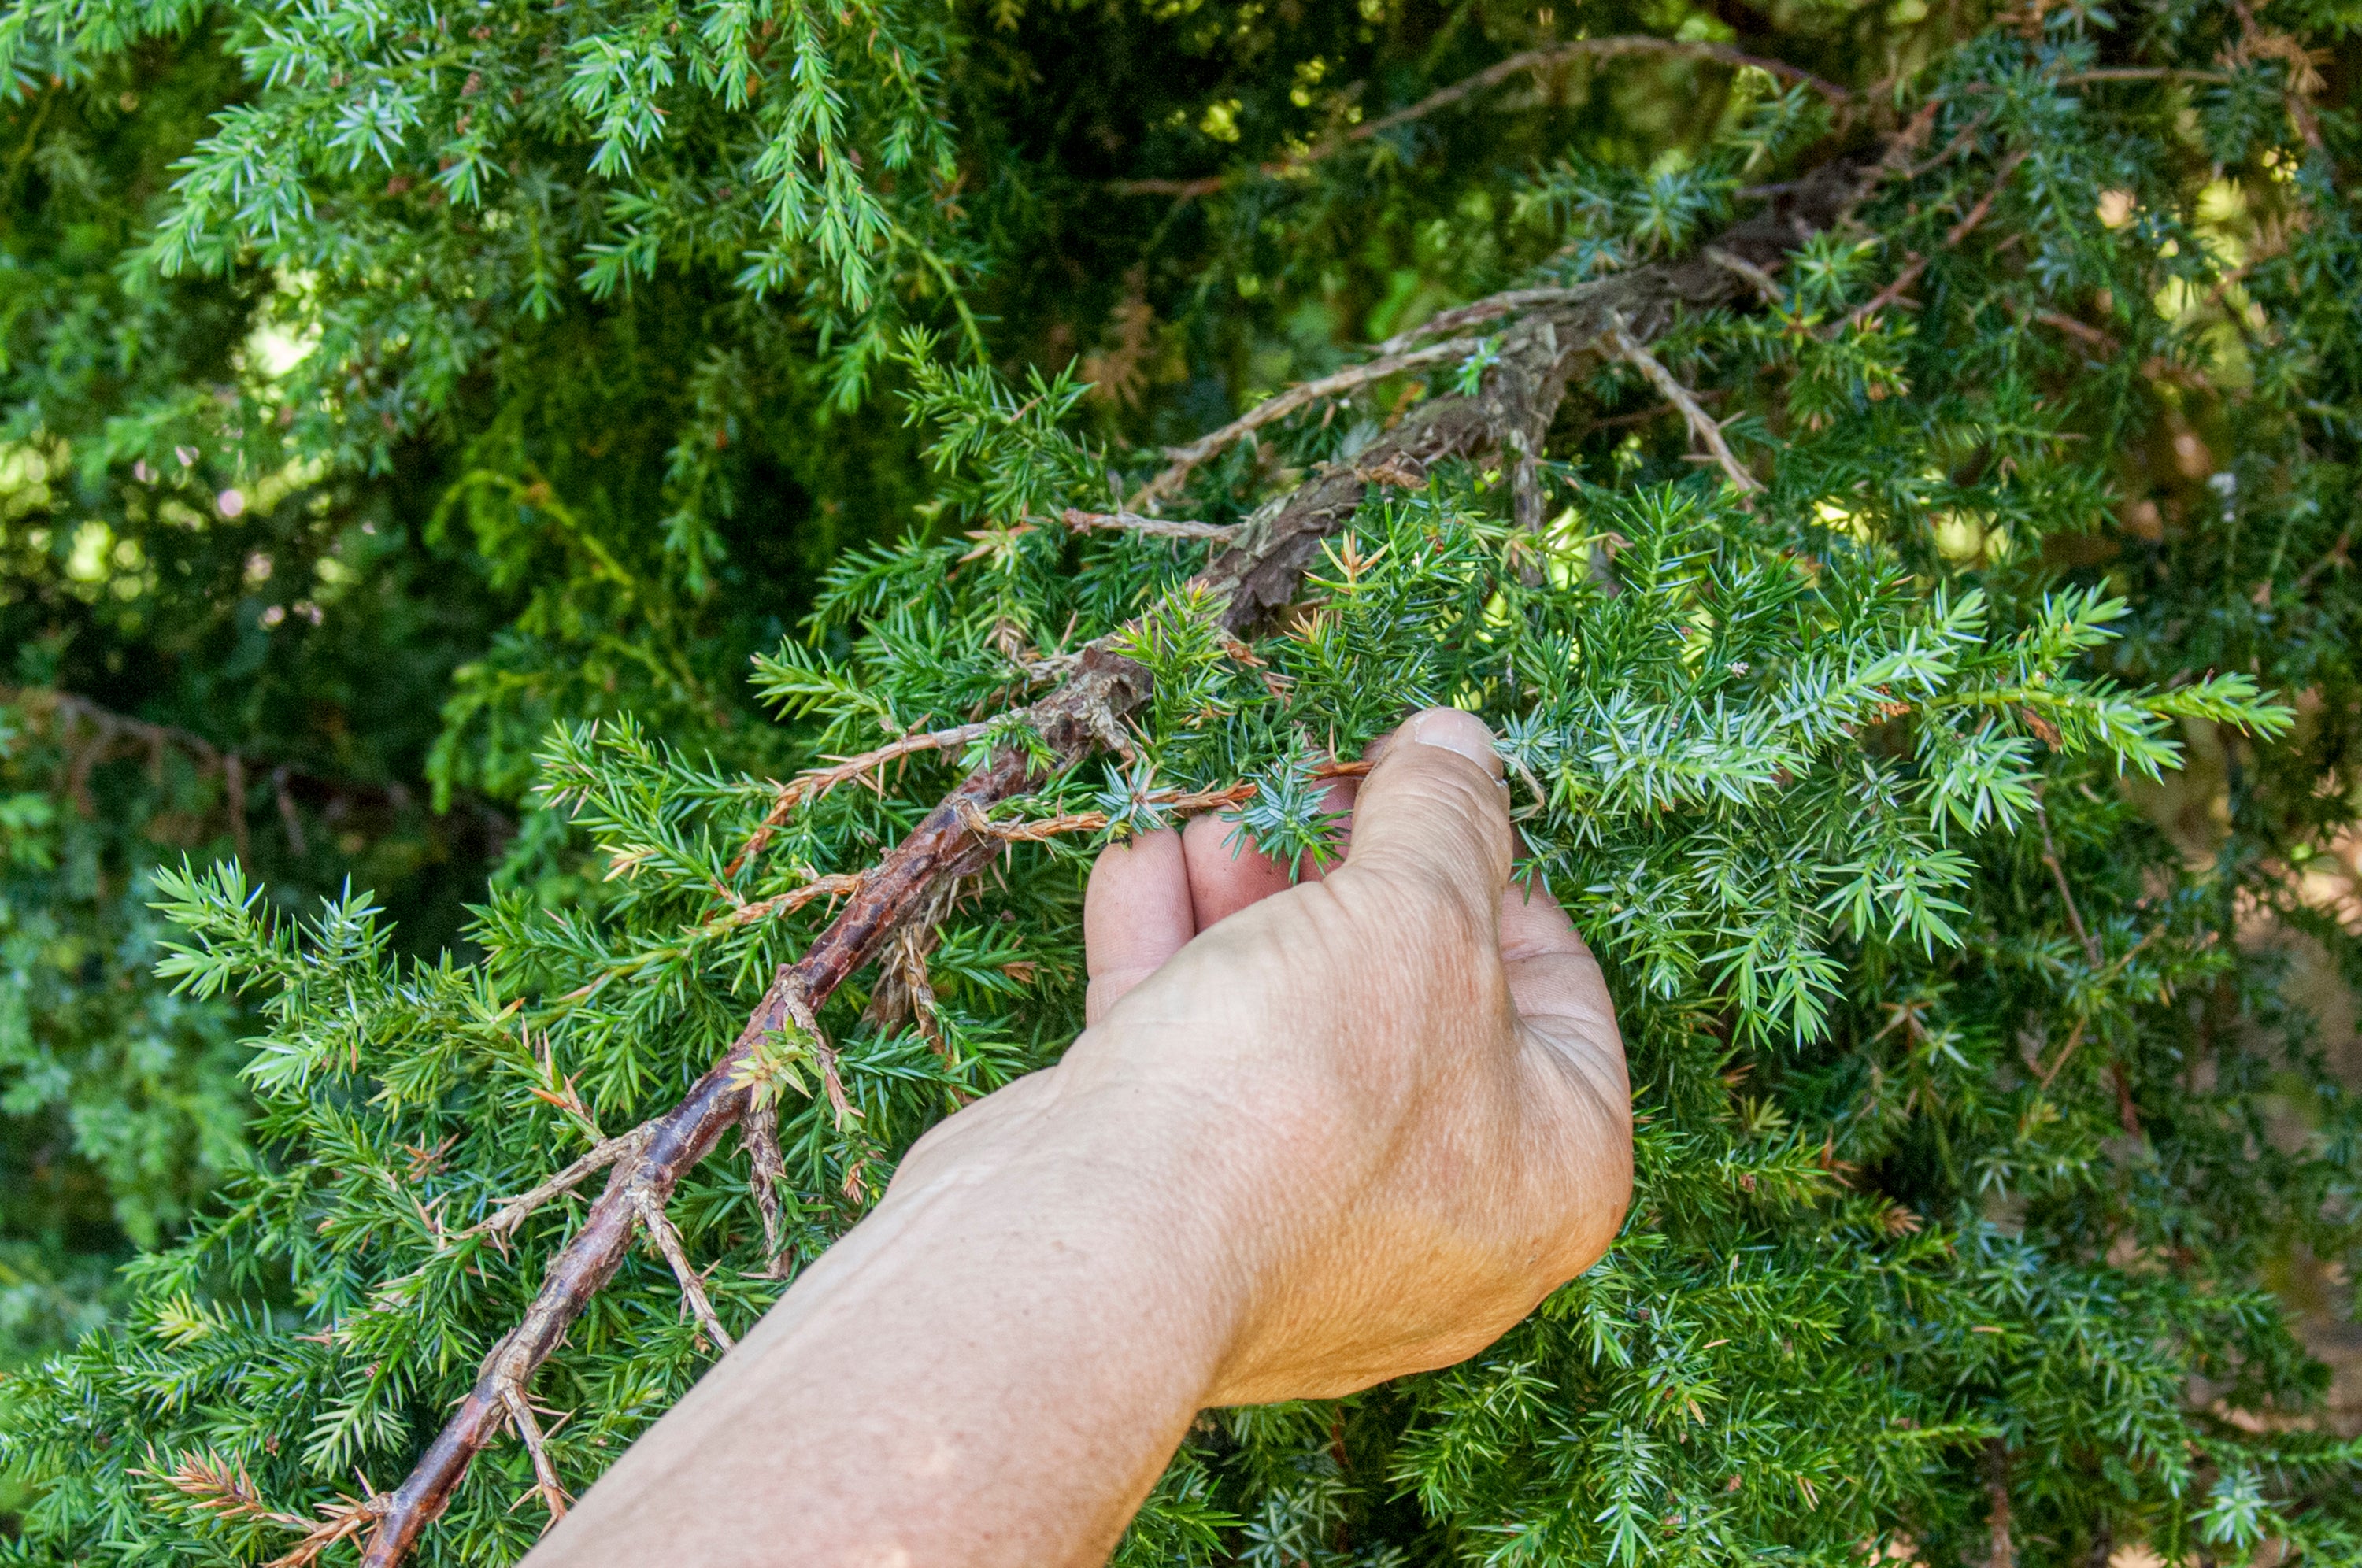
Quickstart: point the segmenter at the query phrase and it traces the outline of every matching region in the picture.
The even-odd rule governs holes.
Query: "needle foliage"
[[[683,1180],[668,1213],[734,1336],[869,1206],[927,1125],[1056,1055],[1080,1027],[1079,891],[1097,844],[1164,824],[1195,796],[1275,852],[1334,854],[1319,772],[1426,702],[1483,712],[1509,766],[1520,868],[1563,901],[1605,963],[1633,1063],[1639,1174],[1612,1253],[1473,1361],[1337,1402],[1206,1414],[1120,1549],[1125,1564],[2077,1564],[2362,1560],[2362,1456],[2299,1329],[2362,1263],[2362,1117],[2334,1036],[2290,986],[2292,953],[2362,980],[2356,875],[2362,212],[2351,0],[1533,9],[1380,0],[817,7],[354,0],[292,6],[30,0],[6,14],[6,604],[20,653],[0,799],[0,1147],[30,1181],[0,1252],[0,1452],[19,1491],[12,1563],[337,1561],[354,1540],[308,1529],[405,1474],[581,1217],[579,1196],[487,1230],[500,1202],[679,1099],[831,914],[806,888],[870,867],[977,761],[1040,744],[1024,709],[1102,637],[1154,679],[1125,743],[994,809],[1008,850],[755,1066],[785,1157],[777,1246],[734,1140]],[[1065,515],[1123,513],[1178,445],[1462,304],[1680,260],[1834,158],[1877,164],[1850,215],[1638,350],[1584,353],[1536,463],[1494,449],[1380,469],[1274,623],[1238,641],[1195,576],[1220,545]],[[559,1482],[577,1494],[714,1361],[663,1255],[639,1247],[532,1385]],[[1428,401],[1496,389],[1515,308],[1457,327],[1458,348],[1271,420],[1179,476],[1163,513],[1224,528],[1356,460]],[[524,1443],[483,1452],[418,1549],[433,1563],[512,1562],[547,1521]],[[954,725],[973,733],[777,808],[797,770]]]

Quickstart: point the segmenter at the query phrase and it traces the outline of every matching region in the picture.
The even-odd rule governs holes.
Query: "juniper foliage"
[[[8,1458],[41,1485],[12,1558],[243,1561],[367,1524],[348,1501],[405,1472],[568,1236],[570,1199],[489,1228],[502,1202],[679,1098],[829,917],[823,880],[868,867],[976,761],[1031,746],[1024,705],[1100,637],[1153,676],[1122,756],[1056,772],[996,812],[1007,853],[759,1064],[786,1166],[776,1250],[743,1149],[699,1165],[668,1210],[733,1335],[872,1200],[924,1126],[1055,1054],[1079,1026],[1078,898],[1090,848],[1209,796],[1256,843],[1320,855],[1331,838],[1314,777],[1420,702],[1485,712],[1510,765],[1522,855],[1602,953],[1633,1055],[1640,1165],[1631,1221],[1609,1257],[1473,1362],[1337,1402],[1208,1415],[1121,1548],[1125,1562],[2093,1562],[2135,1541],[2177,1562],[2362,1556],[2356,1443],[2320,1425],[2325,1378],[2271,1286],[2357,1263],[2357,1111],[2258,929],[2301,930],[2356,968],[2329,867],[2353,818],[2357,262],[2350,6],[2164,3],[2139,11],[1804,13],[1739,39],[1790,69],[1728,69],[1729,23],[1684,11],[1637,66],[1518,16],[1236,7],[1000,15],[324,8],[207,18],[250,72],[124,272],[135,295],[182,267],[280,279],[262,310],[304,312],[319,343],[291,374],[215,403],[241,441],[314,440],[323,470],[358,476],[469,400],[468,367],[500,363],[510,457],[435,469],[515,617],[446,712],[447,758],[543,723],[533,820],[604,880],[498,884],[469,928],[477,955],[411,956],[365,893],[341,891],[294,917],[231,864],[157,876],[186,1006],[246,1008],[253,1148],[185,1237],[131,1264],[127,1320],[2,1388]],[[1686,316],[1641,353],[1587,357],[1538,465],[1504,451],[1385,474],[1313,561],[1292,613],[1242,644],[1193,576],[1214,547],[1126,528],[1077,534],[1064,510],[1120,513],[1160,466],[1153,439],[1202,434],[1215,370],[1264,391],[1501,288],[1564,288],[1682,255],[1818,161],[1887,151],[1852,226],[1808,237],[1746,306]],[[778,726],[736,719],[714,656],[751,639],[727,602],[733,421],[847,403],[873,377],[899,383],[934,475],[906,539],[843,553],[753,678]],[[524,467],[537,409],[584,404],[526,370],[704,271],[729,272],[693,339],[769,347],[699,363],[661,495]],[[665,1259],[639,1249],[535,1382],[561,1484],[577,1491],[712,1362]],[[1500,317],[1449,358],[1313,403],[1198,466],[1169,511],[1223,527],[1370,453],[1421,402],[1499,387]],[[513,1441],[482,1453],[420,1549],[435,1562],[510,1562],[542,1528],[530,1454]],[[136,36],[186,39],[193,13],[27,6],[9,19],[17,71],[98,82]],[[1120,262],[1086,364],[1039,304],[1041,251]],[[761,839],[791,766],[955,724],[966,738],[798,800]],[[1065,127],[1012,111],[1024,67],[1122,40]],[[2186,745],[2224,765],[2223,817],[2174,838],[2144,809]],[[1065,237],[1103,175],[1155,212],[1131,238]],[[1518,70],[1438,104],[1425,96],[1527,46],[1561,51],[1530,96]],[[533,577],[552,536],[590,568]],[[1126,105],[1130,72],[1171,78]]]

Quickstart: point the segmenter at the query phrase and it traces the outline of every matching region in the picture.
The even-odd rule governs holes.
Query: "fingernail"
[[[1451,708],[1439,708],[1423,711],[1409,722],[1410,737],[1418,744],[1451,751],[1479,764],[1496,777],[1504,772],[1503,765],[1493,745],[1491,734],[1481,719],[1466,712]]]

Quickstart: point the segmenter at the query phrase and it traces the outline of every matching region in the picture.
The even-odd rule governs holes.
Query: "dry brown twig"
[[[983,735],[989,727],[982,723],[905,735],[885,745],[853,756],[831,758],[831,767],[808,771],[779,786],[772,806],[745,845],[724,868],[723,882],[733,881],[743,867],[763,853],[779,826],[783,825],[800,804],[821,798],[836,786],[904,757],[927,752],[965,746]]]
[[[1617,356],[1639,370],[1646,380],[1680,411],[1694,435],[1743,497],[1762,491],[1765,486],[1738,461],[1723,437],[1720,425],[1700,406],[1694,394],[1650,352],[1631,337],[1619,317],[1612,323],[1606,339]]]
[[[535,1490],[540,1496],[549,1517],[546,1529],[556,1524],[567,1513],[569,1500],[547,1451],[546,1440],[535,1419],[535,1413],[521,1389],[513,1389],[505,1397],[512,1425],[527,1452],[535,1478]]]
[[[681,1239],[658,1202],[645,1190],[636,1195],[635,1207],[650,1239],[673,1271],[686,1304],[709,1337],[725,1353],[734,1345],[734,1340],[723,1329],[705,1290],[702,1278],[688,1259]]]
[[[1238,532],[1236,525],[1222,525],[1196,521],[1148,517],[1123,511],[1109,514],[1069,508],[1061,514],[1067,527],[1076,532],[1128,532],[1152,536],[1188,540],[1228,542]]]
[[[264,1568],[307,1568],[326,1548],[363,1529],[384,1514],[391,1503],[362,1481],[365,1496],[356,1499],[346,1496],[318,1506],[316,1519],[272,1509],[263,1502],[246,1470],[209,1452],[183,1454],[172,1470],[135,1469],[128,1473],[157,1481],[195,1500],[200,1507],[225,1519],[248,1519],[304,1532],[302,1539]],[[151,1448],[147,1455],[151,1465],[158,1463]]]
[[[1148,673],[1116,653],[1113,636],[1085,645],[1060,685],[1024,711],[1038,748],[1000,747],[966,774],[877,864],[834,885],[844,903],[792,963],[781,964],[735,1040],[678,1103],[635,1129],[633,1153],[609,1160],[607,1185],[546,1264],[532,1305],[480,1366],[477,1379],[396,1492],[371,1505],[376,1524],[361,1558],[366,1568],[394,1568],[447,1507],[475,1456],[514,1421],[514,1403],[594,1296],[609,1282],[650,1211],[661,1215],[679,1182],[755,1110],[757,1096],[746,1070],[776,1037],[804,1032],[840,1122],[854,1115],[814,1010],[914,922],[933,921],[943,891],[986,869],[1010,841],[1001,831],[977,832],[974,823],[1095,751],[1128,752],[1122,719],[1148,697]],[[1253,515],[1194,581],[1219,606],[1219,630],[1242,642],[1292,604],[1326,540],[1348,525],[1378,472],[1423,473],[1437,460],[1489,450],[1530,459],[1576,369],[1603,351],[1604,335],[1617,323],[1636,345],[1662,333],[1682,311],[1718,308],[1742,297],[1742,281],[1725,266],[1697,259],[1653,264],[1601,280],[1511,317],[1497,338],[1498,354],[1474,394],[1436,396],[1407,411],[1350,466],[1325,469]],[[1875,167],[1842,160],[1796,182],[1767,209],[1719,236],[1718,248],[1766,270],[1804,237],[1838,222],[1880,172]],[[1366,365],[1353,372],[1361,384],[1392,371]],[[1434,359],[1465,351],[1457,342],[1436,347]],[[825,773],[853,777],[853,758]],[[722,922],[754,918],[734,908]]]
[[[1584,58],[1601,59],[1646,54],[1706,61],[1738,69],[1757,69],[1788,83],[1805,86],[1841,108],[1855,103],[1855,94],[1801,68],[1716,43],[1630,35],[1572,40],[1520,52],[1434,93],[1404,108],[1331,135],[1297,155],[1256,165],[1247,174],[1272,179],[1291,177],[1351,147],[1436,113],[1485,90],[1524,74],[1540,72]],[[1234,173],[1182,179],[1142,179],[1110,182],[1108,188],[1119,195],[1164,195],[1188,200],[1214,194],[1242,176]]]
[[[1311,404],[1344,396],[1363,387],[1409,370],[1462,357],[1477,348],[1479,339],[1458,338],[1425,348],[1383,356],[1290,388],[1263,402],[1241,418],[1185,446],[1165,449],[1170,463],[1132,498],[1135,502],[1153,505],[1176,493],[1197,467],[1258,430]]]
[[[2017,149],[2005,156],[1998,169],[1992,185],[1946,235],[1939,248],[1954,248],[1981,225],[2019,165],[2028,155],[2025,149]],[[1931,259],[1914,253],[1909,254],[1905,267],[1878,294],[1848,315],[1838,326],[1830,329],[1827,335],[1831,338],[1855,327],[1897,300],[1924,272]]]

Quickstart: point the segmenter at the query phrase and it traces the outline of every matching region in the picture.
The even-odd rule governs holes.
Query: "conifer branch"
[[[641,1222],[662,1212],[679,1181],[747,1116],[756,1097],[746,1071],[775,1037],[808,1032],[840,1119],[852,1112],[816,1022],[816,1010],[912,921],[927,919],[944,888],[983,870],[1007,844],[1000,832],[977,833],[974,821],[1097,751],[1128,749],[1121,720],[1148,697],[1148,672],[1113,651],[1112,636],[1085,646],[1063,683],[1025,712],[1042,749],[1001,747],[966,776],[875,867],[852,878],[844,906],[794,963],[782,965],[735,1041],[679,1103],[636,1130],[646,1143],[612,1165],[607,1185],[571,1239],[553,1256],[525,1317],[488,1355],[472,1387],[386,1507],[362,1558],[365,1568],[395,1568],[447,1505],[474,1458],[511,1419],[510,1393],[519,1396],[590,1301],[615,1275]],[[1637,344],[1663,332],[1682,311],[1716,308],[1738,299],[1745,282],[1728,268],[1701,258],[1646,266],[1584,286],[1511,320],[1478,392],[1429,398],[1348,466],[1331,467],[1257,512],[1196,581],[1222,606],[1218,622],[1225,635],[1243,639],[1292,601],[1323,541],[1346,525],[1380,471],[1418,471],[1444,458],[1492,448],[1532,460],[1573,372],[1616,324]],[[1716,247],[1761,267],[1777,263],[1798,241],[1840,219],[1877,176],[1877,167],[1840,160],[1806,175],[1763,212],[1718,236]],[[1287,395],[1272,400],[1219,441],[1194,443],[1172,489],[1207,455],[1283,413],[1399,370],[1462,354],[1473,344],[1460,340],[1370,364]],[[687,1295],[693,1275],[683,1253],[674,1264]]]
[[[1931,259],[1914,252],[1909,255],[1904,269],[1872,298],[1850,313],[1828,335],[1831,338],[1857,326],[1899,299],[1925,271]],[[1998,167],[1993,183],[1972,207],[1944,237],[1940,248],[1954,248],[1983,222],[1994,202],[2028,153],[2021,149],[2008,154]]]

